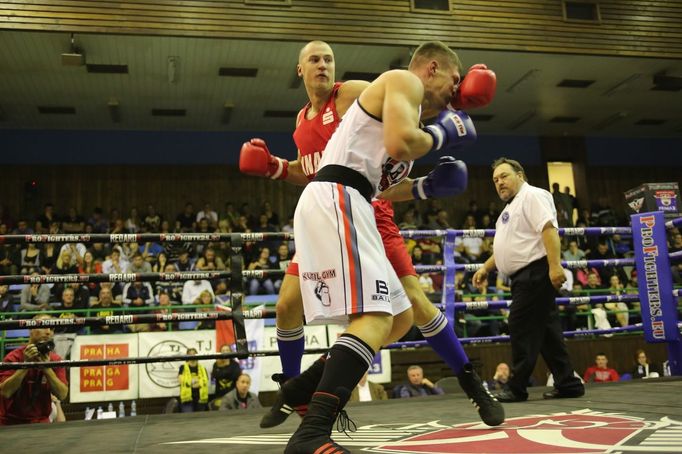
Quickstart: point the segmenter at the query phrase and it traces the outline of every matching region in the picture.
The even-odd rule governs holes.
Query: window
[[[450,0],[410,0],[411,12],[425,12],[432,13],[449,14],[451,9]]]

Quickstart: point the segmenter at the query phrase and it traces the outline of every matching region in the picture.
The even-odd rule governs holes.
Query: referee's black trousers
[[[557,293],[549,278],[549,267],[546,257],[535,261],[513,274],[511,287],[512,299],[508,321],[512,351],[512,376],[509,383],[510,389],[516,396],[526,398],[528,394],[526,388],[537,362],[538,354],[541,354],[554,377],[555,387],[560,393],[573,394],[583,389],[580,379],[574,376],[574,371],[564,342],[559,315],[555,299]]]

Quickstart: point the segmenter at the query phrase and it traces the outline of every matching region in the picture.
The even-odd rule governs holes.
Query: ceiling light
[[[74,34],[71,34],[70,47],[70,52],[64,53],[61,54],[62,65],[67,66],[81,66],[85,65],[85,58],[84,51],[77,46],[76,47],[75,41]]]

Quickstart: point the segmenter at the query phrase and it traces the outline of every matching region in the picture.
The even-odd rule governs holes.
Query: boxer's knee
[[[280,289],[279,296],[276,306],[277,327],[281,329],[293,329],[303,325],[303,303],[300,288],[299,277],[287,274],[285,276]]]

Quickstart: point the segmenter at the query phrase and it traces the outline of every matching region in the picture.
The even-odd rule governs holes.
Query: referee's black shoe
[[[472,364],[468,363],[464,365],[462,371],[457,375],[460,385],[470,400],[477,410],[483,422],[490,426],[496,426],[502,424],[505,419],[505,414],[503,406],[500,403],[484,386],[480,378],[473,369]]]
[[[509,390],[504,390],[497,392],[493,395],[498,401],[508,403],[519,402],[523,402],[527,400],[527,396],[520,396],[516,394]]]
[[[272,379],[280,384],[280,389],[278,391],[275,402],[268,413],[263,416],[260,422],[260,428],[269,428],[277,426],[283,423],[293,412],[297,412],[301,417],[305,416],[312,396],[316,389],[324,370],[325,358],[324,356],[317,360],[305,371],[299,375],[289,379],[281,374],[273,374]]]

